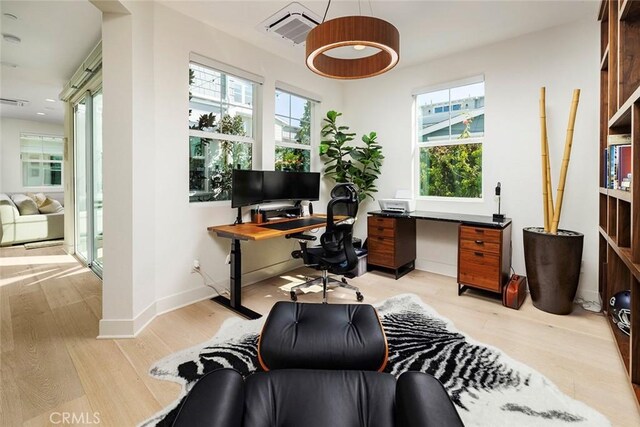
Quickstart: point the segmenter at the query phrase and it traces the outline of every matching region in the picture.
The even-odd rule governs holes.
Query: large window
[[[275,170],[282,171],[310,171],[311,159],[312,119],[315,102],[305,98],[280,90],[276,90],[275,107]]]
[[[231,176],[233,168],[252,169],[252,149],[254,142],[255,115],[254,111],[257,83],[191,61],[189,69],[189,151],[190,155],[189,180],[189,197],[191,202],[230,200]]]
[[[416,129],[417,133],[416,137],[419,162],[419,196],[426,196],[468,198],[482,198],[482,147],[484,135],[484,81],[478,79],[474,82],[461,85],[452,85],[447,88],[416,94],[415,103],[417,124]]]
[[[24,187],[55,187],[62,186],[63,172],[63,163],[64,141],[63,137],[41,135],[22,133],[20,137],[22,172],[22,182]]]

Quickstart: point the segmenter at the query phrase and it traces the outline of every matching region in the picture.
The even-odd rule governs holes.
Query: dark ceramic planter
[[[546,312],[563,315],[572,313],[574,300],[579,280],[584,238],[583,234],[565,230],[559,230],[557,235],[545,233],[543,229],[538,227],[528,227],[523,230],[525,263],[531,297],[535,307]]]

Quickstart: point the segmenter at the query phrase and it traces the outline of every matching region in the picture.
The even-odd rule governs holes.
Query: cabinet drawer
[[[501,232],[502,231],[488,228],[465,226],[460,226],[460,240],[469,240],[474,241],[479,240],[485,243],[501,243]]]
[[[368,226],[368,237],[380,237],[395,238],[395,228],[386,228],[382,226],[379,226],[375,224],[369,223]]]
[[[478,251],[473,251],[464,249],[460,249],[460,253],[458,269],[458,281],[461,283],[472,285],[495,291],[501,291],[499,255]]]
[[[460,249],[466,249],[472,251],[477,251],[486,253],[500,254],[500,244],[498,243],[487,242],[481,239],[473,240],[461,239],[459,243]]]
[[[368,224],[370,227],[373,226],[383,228],[389,228],[393,229],[395,228],[396,220],[393,218],[387,218],[375,216],[371,216],[369,217],[368,218]]]
[[[368,262],[372,264],[390,267],[391,268],[395,268],[395,239],[376,236],[370,236],[368,242]]]

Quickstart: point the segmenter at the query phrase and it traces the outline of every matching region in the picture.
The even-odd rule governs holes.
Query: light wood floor
[[[58,413],[92,414],[97,412],[102,425],[120,427],[136,424],[172,402],[178,396],[180,385],[153,379],[146,373],[152,363],[171,353],[202,342],[214,335],[222,322],[233,314],[208,300],[157,317],[135,340],[96,340],[98,320],[101,316],[101,282],[58,247],[27,250],[19,248],[0,248],[0,342],[1,394],[0,426],[44,426],[60,419]],[[555,316],[533,309],[529,299],[519,312],[503,308],[498,301],[475,295],[456,296],[455,279],[417,271],[397,281],[378,273],[370,273],[352,282],[361,287],[366,302],[373,303],[401,293],[415,293],[440,313],[453,320],[458,328],[480,341],[500,348],[514,358],[535,368],[552,380],[567,394],[586,403],[605,414],[615,426],[640,426],[640,417],[605,319],[578,308],[569,316]],[[246,306],[265,314],[276,300],[287,300],[288,294],[278,288],[292,280],[285,275],[245,288],[244,295]],[[330,295],[333,301],[350,302],[356,300],[352,294],[337,290]],[[319,302],[320,294],[300,296],[300,301]]]

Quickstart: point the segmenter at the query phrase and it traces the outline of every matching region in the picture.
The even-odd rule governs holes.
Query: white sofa
[[[8,246],[14,244],[46,240],[59,239],[64,238],[64,213],[21,215],[18,209],[8,194],[4,193],[0,193],[0,246]],[[46,196],[63,203],[63,197],[62,193],[50,193]]]

